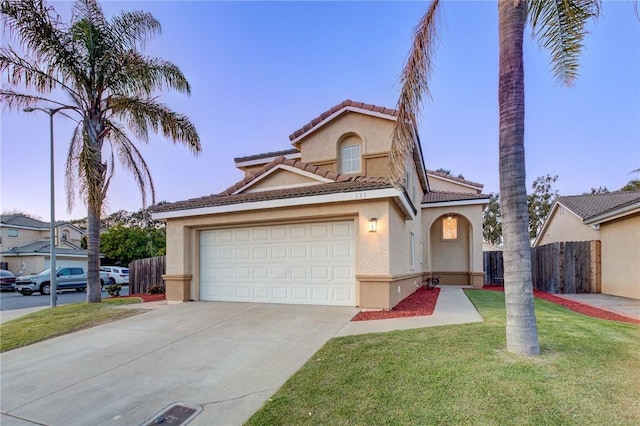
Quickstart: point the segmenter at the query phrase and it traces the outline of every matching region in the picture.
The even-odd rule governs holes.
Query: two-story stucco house
[[[243,178],[219,194],[159,205],[153,208],[153,217],[167,222],[167,267],[165,280],[169,301],[208,300],[358,306],[364,308],[391,308],[411,293],[430,275],[438,275],[443,283],[483,285],[482,228],[482,208],[488,201],[481,184],[426,170],[419,140],[415,140],[413,155],[409,161],[405,188],[398,190],[391,185],[388,177],[387,160],[391,146],[391,136],[397,114],[395,110],[348,100],[329,109],[289,136],[292,148],[281,151],[236,158],[234,163],[244,174]]]
[[[16,274],[22,274],[37,273],[49,267],[50,259],[50,223],[40,221],[21,214],[13,214],[0,216],[0,261],[3,269],[7,269]],[[85,232],[80,228],[68,222],[58,222],[55,227],[56,237],[56,258],[58,266],[80,266],[86,269],[87,263],[87,251],[81,248],[81,240]]]

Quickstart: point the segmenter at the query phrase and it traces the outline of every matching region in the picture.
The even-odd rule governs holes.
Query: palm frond
[[[437,31],[439,0],[433,0],[414,31],[412,47],[401,76],[401,90],[397,106],[397,119],[393,130],[389,163],[390,179],[395,187],[400,188],[405,185],[405,175],[407,158],[412,154],[416,143],[415,135],[417,126],[417,119],[424,96],[431,98],[429,83],[437,41]]]
[[[78,67],[79,61],[68,34],[63,29],[60,18],[55,12],[53,8],[49,6],[42,0],[3,0],[0,6],[5,28],[8,28],[11,34],[17,37],[20,43],[25,50],[34,54],[33,62],[47,65],[46,75],[56,76],[59,83],[67,80],[80,81],[83,77],[82,70]],[[66,85],[65,90],[70,89]]]
[[[146,43],[152,39],[152,37],[161,33],[161,25],[150,13],[142,11],[132,11],[128,12],[123,12],[119,15],[112,18],[110,24],[110,33],[113,38],[119,41],[118,45],[122,46],[129,50],[143,49],[146,47]]]
[[[76,164],[78,159],[80,150],[82,149],[84,136],[84,123],[80,121],[75,128],[68,149],[65,167],[65,190],[68,212],[71,212],[75,203],[75,194],[74,190],[79,189],[76,186],[77,178],[83,179],[79,175],[79,169],[76,168]],[[81,192],[81,196],[86,195]],[[80,189],[85,187],[81,185]]]
[[[190,95],[191,88],[184,74],[174,63],[157,58],[148,58],[135,51],[128,51],[114,62],[114,70],[106,76],[106,81],[116,94],[131,96],[143,94],[149,96],[156,91],[167,89]]]
[[[155,188],[150,170],[148,165],[135,145],[130,139],[122,127],[114,122],[108,120],[108,124],[111,129],[109,139],[111,143],[112,151],[116,151],[121,164],[132,173],[140,191],[143,207],[147,206],[147,188],[149,188],[151,195],[151,203],[155,205]]]
[[[550,52],[552,71],[556,79],[567,85],[572,85],[578,76],[579,59],[584,47],[584,38],[587,33],[586,26],[587,19],[599,17],[601,0],[529,0],[529,19],[532,29],[532,33],[542,47]]]
[[[145,129],[151,128],[154,133],[160,133],[165,137],[170,138],[174,143],[179,142],[186,146],[193,154],[199,154],[201,150],[200,138],[195,127],[187,117],[170,110],[164,105],[152,99],[142,99],[130,97],[118,97],[114,96],[110,98],[110,111],[117,117],[123,120],[134,133],[139,134],[144,134]]]
[[[9,88],[0,88],[0,103],[6,106],[7,108],[15,110],[22,110],[27,107],[32,107],[44,102],[47,103],[52,103],[58,105],[65,105],[55,101],[44,97],[17,92]]]

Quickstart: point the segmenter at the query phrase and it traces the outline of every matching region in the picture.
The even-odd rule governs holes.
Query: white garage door
[[[355,244],[353,220],[328,222],[249,227],[203,231],[200,238],[200,300],[280,303],[355,306]]]

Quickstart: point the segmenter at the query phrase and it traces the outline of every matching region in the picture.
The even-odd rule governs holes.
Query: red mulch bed
[[[541,299],[557,304],[574,311],[588,316],[603,319],[632,324],[640,324],[640,320],[612,312],[575,301],[564,298],[557,295],[537,290],[534,290],[534,296]],[[500,286],[484,286],[483,288],[487,290],[498,291],[504,291],[504,287]]]
[[[148,294],[132,294],[134,295],[124,296],[119,296],[116,298],[139,298],[141,299],[143,303],[150,302],[160,301],[165,300],[165,294],[156,294],[152,295]]]
[[[419,316],[428,316],[433,314],[440,290],[440,288],[427,289],[426,287],[419,287],[416,291],[406,298],[393,308],[389,310],[377,311],[370,311],[360,312],[353,317],[351,321],[360,321],[384,319],[399,318]]]

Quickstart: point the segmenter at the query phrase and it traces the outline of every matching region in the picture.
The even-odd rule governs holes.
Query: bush
[[[118,297],[122,288],[122,285],[113,283],[106,286],[105,285],[105,289],[110,296],[114,297]]]
[[[432,289],[436,287],[439,283],[440,281],[440,277],[436,276],[431,276],[427,278],[426,278],[425,282],[426,286],[428,289]]]
[[[165,288],[161,286],[153,286],[155,287],[151,287],[147,292],[148,294],[153,295],[160,294],[164,294],[165,292]]]

